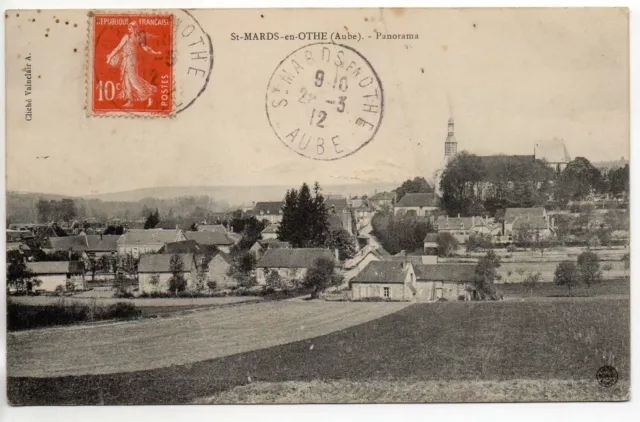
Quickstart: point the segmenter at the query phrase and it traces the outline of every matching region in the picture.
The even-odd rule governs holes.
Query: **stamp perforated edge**
[[[120,9],[118,10],[91,10],[87,12],[87,42],[85,48],[85,110],[87,117],[110,118],[157,119],[176,118],[176,80],[175,76],[176,42],[175,32],[176,28],[176,22],[175,9],[152,9],[124,10]],[[93,67],[93,62],[94,56],[93,45],[94,27],[93,22],[95,15],[102,15],[100,14],[121,15],[154,15],[163,14],[172,16],[172,38],[171,61],[172,83],[172,109],[170,113],[161,114],[157,112],[147,111],[112,111],[100,113],[94,112],[92,107],[93,99],[93,80],[94,76]]]

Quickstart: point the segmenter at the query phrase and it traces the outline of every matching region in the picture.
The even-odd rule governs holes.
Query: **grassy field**
[[[592,298],[534,302],[460,302],[416,304],[390,315],[323,336],[205,361],[150,370],[116,374],[46,378],[9,377],[8,396],[12,404],[159,404],[219,401],[278,401],[270,389],[286,391],[288,381],[298,388],[318,383],[317,393],[336,383],[346,399],[353,396],[363,386],[385,391],[384,401],[429,401],[431,395],[408,395],[406,385],[423,386],[444,383],[489,382],[507,392],[512,384],[527,398],[527,391],[535,392],[530,398],[543,400],[545,392],[560,391],[562,387],[553,390],[551,385],[572,386],[578,391],[587,391],[574,397],[605,400],[626,398],[630,373],[629,299]],[[615,366],[621,377],[616,389],[603,390],[596,384],[595,373],[605,363]],[[334,393],[323,400],[338,401]],[[190,353],[190,346],[185,344],[184,353]],[[447,399],[465,398],[462,394]]]
[[[45,377],[126,372],[192,364],[197,362],[320,336],[372,320],[409,306],[408,303],[380,303],[376,304],[293,300],[277,302],[273,301],[230,307],[218,307],[197,312],[185,312],[165,318],[151,318],[128,322],[48,328],[7,333],[7,368],[9,376]]]
[[[460,381],[387,380],[365,381],[335,380],[325,381],[315,381],[258,382],[236,387],[213,396],[195,399],[193,404],[267,403],[288,404],[301,403],[441,403],[510,402],[579,401],[617,401],[629,399],[629,381],[621,381],[608,389],[592,381],[550,380],[519,380],[497,381],[468,380]]]

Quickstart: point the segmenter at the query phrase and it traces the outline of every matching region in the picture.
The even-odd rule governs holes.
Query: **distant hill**
[[[605,168],[611,170],[612,170],[623,167],[628,164],[629,164],[629,161],[623,157],[618,160],[607,161],[597,162],[592,162],[591,164],[595,167],[601,169]]]
[[[145,188],[112,193],[84,196],[85,199],[99,199],[103,201],[130,202],[136,202],[148,198],[165,199],[188,196],[208,196],[221,203],[228,203],[231,207],[251,206],[253,202],[264,201],[276,201],[283,198],[287,190],[297,186],[280,186],[272,185],[270,186],[205,186],[183,187],[167,187]],[[365,194],[370,195],[377,191],[387,191],[397,188],[401,183],[395,182],[393,183],[368,183],[333,185],[321,185],[324,196],[328,194],[350,196],[356,195],[360,196]]]
[[[137,189],[128,191],[78,197],[38,193],[7,191],[7,221],[13,223],[38,222],[37,204],[40,199],[58,201],[64,198],[72,198],[77,206],[79,218],[95,217],[101,220],[118,217],[126,220],[142,218],[148,209],[158,209],[162,218],[169,215],[182,216],[193,216],[196,211],[201,213],[226,211],[243,207],[252,207],[254,202],[265,201],[275,201],[283,199],[286,192],[292,186],[221,186],[217,187],[206,186],[202,187],[165,187]],[[364,183],[344,185],[327,185],[322,187],[325,195],[361,196],[365,194],[370,195],[376,192],[395,189],[401,183]]]

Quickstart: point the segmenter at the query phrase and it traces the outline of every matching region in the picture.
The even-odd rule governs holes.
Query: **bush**
[[[58,303],[50,305],[38,306],[32,306],[13,303],[9,302],[7,306],[7,328],[9,331],[61,325],[67,325],[84,322],[113,319],[135,318],[141,316],[141,310],[137,309],[134,304],[121,302],[106,306],[98,305],[94,302],[90,304],[85,304],[77,302],[67,302],[62,298]]]
[[[513,253],[514,252],[518,249],[517,248],[514,244],[509,244],[506,248],[507,252]]]

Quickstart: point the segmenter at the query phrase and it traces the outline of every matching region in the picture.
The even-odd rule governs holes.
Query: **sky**
[[[270,10],[262,19],[257,11],[227,10],[197,10],[192,13],[212,38],[215,64],[206,90],[189,109],[172,119],[110,118],[87,117],[85,108],[87,18],[81,11],[43,12],[33,24],[29,13],[7,19],[7,189],[73,195],[108,193],[146,187],[229,185],[298,185],[303,181],[318,181],[322,184],[400,181],[417,176],[429,178],[441,166],[449,116],[455,118],[458,149],[480,154],[532,154],[535,141],[563,138],[570,155],[601,161],[629,158],[629,72],[627,11],[619,9],[459,9],[403,10],[349,9],[338,12],[329,10]],[[418,33],[418,40],[380,40],[344,41],[365,56],[379,75],[385,94],[384,118],[374,139],[356,154],[328,163],[301,157],[285,147],[272,130],[265,115],[265,92],[274,69],[288,54],[306,43],[301,41],[231,41],[231,32],[277,31],[282,34],[313,30],[344,31],[363,33]],[[24,121],[24,56],[32,54],[33,88],[34,120]],[[54,15],[80,24],[63,28],[50,23]],[[175,70],[178,87],[187,76]]]

